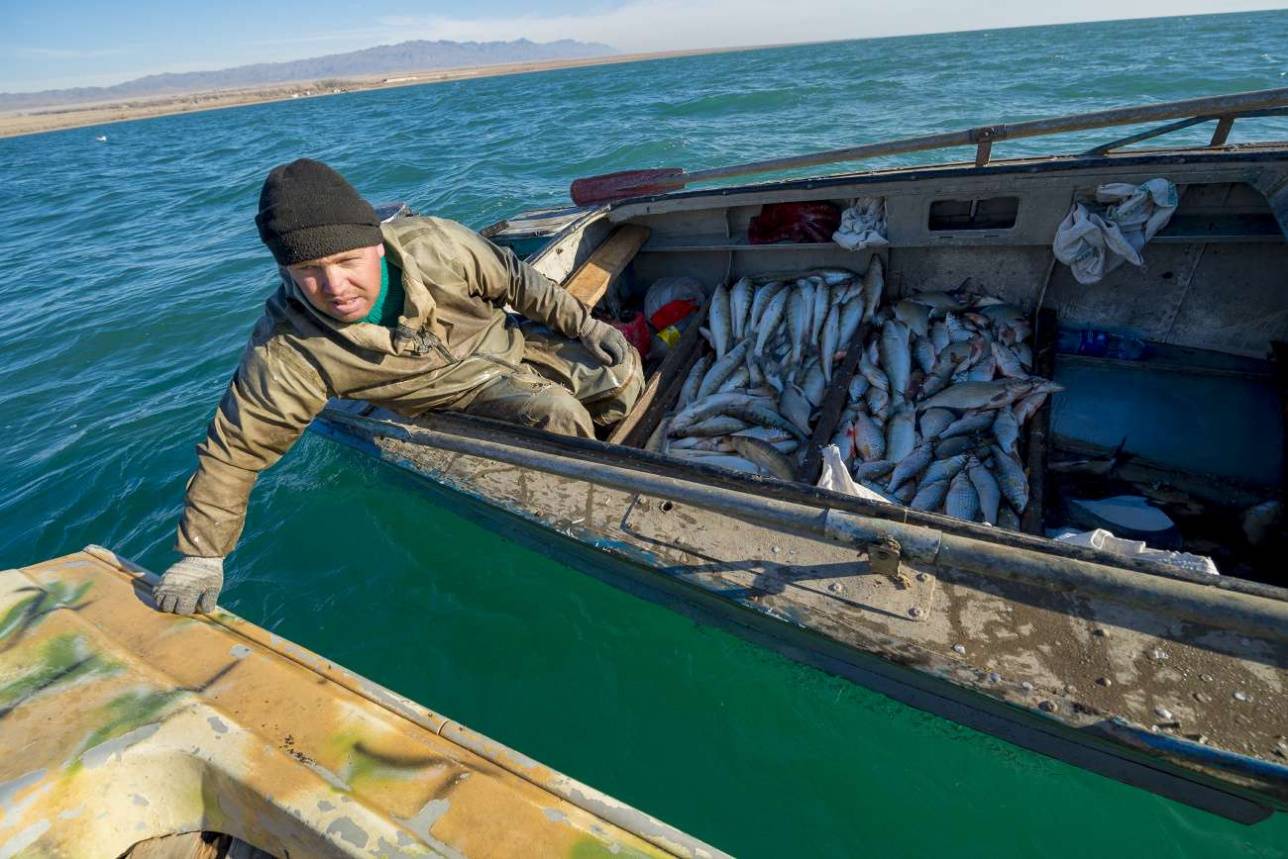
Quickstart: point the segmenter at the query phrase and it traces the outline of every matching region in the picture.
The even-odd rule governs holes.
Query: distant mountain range
[[[108,87],[85,87],[25,93],[0,93],[0,110],[6,111],[132,99],[323,80],[413,73],[422,71],[527,62],[594,57],[619,53],[609,45],[566,40],[542,43],[521,39],[513,41],[477,42],[433,41],[419,40],[294,61],[246,65],[220,70],[150,75]]]

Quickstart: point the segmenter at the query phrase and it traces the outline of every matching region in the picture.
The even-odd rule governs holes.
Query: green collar
[[[400,272],[395,269],[391,272],[391,268],[388,256],[382,258],[380,291],[369,312],[362,321],[389,327],[395,326],[402,314],[405,301],[405,293]]]

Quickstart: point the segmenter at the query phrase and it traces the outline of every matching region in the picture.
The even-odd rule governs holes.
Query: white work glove
[[[154,597],[160,611],[187,615],[196,610],[206,613],[214,611],[223,582],[223,558],[186,556],[167,570],[158,586],[154,590]]]
[[[621,332],[613,326],[587,315],[578,334],[578,339],[597,360],[606,365],[613,366],[623,362],[631,346]]]

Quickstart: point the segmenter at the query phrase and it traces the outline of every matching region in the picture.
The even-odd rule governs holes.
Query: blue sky
[[[552,0],[535,4],[512,0],[420,2],[377,0],[362,5],[336,0],[228,0],[221,2],[64,0],[46,5],[35,0],[0,0],[0,92],[106,85],[153,73],[221,68],[242,64],[303,58],[420,38],[469,40],[528,38],[539,41],[567,38],[604,42],[628,52],[810,41],[1078,21],[1282,8],[1284,4],[1253,0],[1081,0],[1077,3],[1052,4],[1023,0],[999,0],[977,5],[961,0],[812,0],[795,5],[777,0]]]

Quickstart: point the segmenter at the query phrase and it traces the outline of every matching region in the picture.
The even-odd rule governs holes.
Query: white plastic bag
[[[888,245],[884,198],[880,197],[862,197],[856,199],[842,214],[841,225],[832,238],[840,246],[851,251]]]
[[[1056,540],[1067,543],[1106,551],[1125,556],[1160,562],[1190,572],[1219,575],[1219,571],[1210,557],[1183,552],[1150,548],[1143,541],[1119,538],[1104,528],[1084,532],[1068,531],[1055,535]]]
[[[1057,259],[1069,265],[1076,279],[1083,284],[1095,283],[1126,261],[1137,266],[1144,265],[1140,250],[1169,221],[1178,204],[1177,186],[1164,178],[1154,178],[1139,186],[1123,183],[1114,183],[1098,186],[1096,196],[1098,211],[1076,202],[1058,228],[1053,244],[1053,252]]]
[[[830,444],[821,448],[822,468],[816,487],[859,497],[871,501],[890,503],[887,499],[854,481],[837,445]]]

